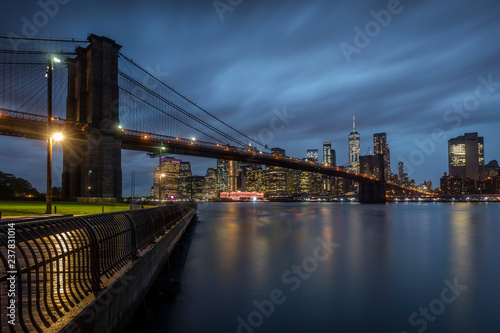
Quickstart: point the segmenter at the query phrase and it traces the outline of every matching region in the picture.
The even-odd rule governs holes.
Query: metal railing
[[[24,331],[42,331],[49,327],[89,295],[98,293],[103,287],[102,278],[111,276],[139,256],[139,252],[143,250],[184,218],[194,214],[197,203],[182,203],[154,208],[84,216],[0,226],[0,307],[1,311],[0,322],[1,331],[16,331],[15,327],[19,327]],[[15,326],[8,325],[8,304],[15,303]],[[10,240],[15,238],[15,248],[8,245],[14,243]]]

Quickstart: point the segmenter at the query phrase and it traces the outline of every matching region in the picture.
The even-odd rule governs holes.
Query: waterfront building
[[[216,168],[217,176],[217,191],[218,193],[223,192],[228,192],[229,190],[229,161],[227,160],[221,159],[217,159],[217,170]]]
[[[287,169],[282,167],[274,166],[266,166],[266,188],[265,190],[266,196],[283,196],[287,194]],[[285,156],[285,150],[280,148],[272,148],[271,151],[273,155],[281,156]]]
[[[204,181],[203,188],[203,199],[208,200],[212,200],[216,198],[217,198],[217,176],[216,171],[212,168],[208,168],[206,174]]]
[[[461,178],[468,178],[476,181],[484,179],[484,173],[485,169],[484,164],[484,141],[483,137],[479,137],[477,132],[473,133],[466,133],[462,136],[450,139],[448,142],[449,168],[449,175]]]
[[[448,195],[460,195],[475,194],[475,180],[468,178],[461,178],[457,176],[453,176],[445,174],[440,180],[440,187],[443,194]]]
[[[203,190],[205,182],[205,177],[201,176],[191,176],[186,178],[186,186],[190,201],[191,200],[202,200],[204,199]]]
[[[179,171],[178,184],[178,197],[182,199],[183,198],[185,199],[189,197],[186,188],[186,178],[192,176],[191,166],[190,162],[184,161],[180,163]]]
[[[179,172],[181,160],[170,158],[162,158],[160,165],[155,167],[154,176],[154,184],[151,193],[152,197],[157,198],[159,197],[160,189],[160,176],[161,178],[161,200],[170,199],[178,199],[179,194],[178,191],[178,182]]]

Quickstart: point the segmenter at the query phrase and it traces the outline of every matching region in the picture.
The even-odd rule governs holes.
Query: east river
[[[156,303],[149,313],[148,331],[173,332],[339,332],[440,332],[500,332],[500,203],[406,203],[382,205],[370,205],[331,203],[200,203],[198,215],[200,223],[196,225],[179,280],[179,291],[173,300]]]

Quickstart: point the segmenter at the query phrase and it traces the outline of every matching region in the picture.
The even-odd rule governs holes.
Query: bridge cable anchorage
[[[215,138],[208,134],[202,131],[197,129],[181,120],[172,115],[169,114],[163,110],[160,109],[148,102],[144,100],[136,95],[121,87],[119,87],[119,89],[127,93],[146,104],[159,111],[165,114],[175,120],[205,135],[210,138],[223,144],[224,144],[224,142],[216,138]]]
[[[153,78],[156,81],[176,94],[194,106],[222,124],[251,141],[263,147],[267,146],[254,139],[246,135],[223,121],[214,115],[198,105],[183,95],[178,92],[174,89],[150,73],[132,60],[127,57],[120,52],[119,55],[134,65],[142,71]]]
[[[121,71],[118,73],[123,76],[123,77],[142,89],[147,92],[154,97],[158,99],[192,119],[210,129],[220,135],[237,143],[242,147],[246,147],[246,144],[227,134],[218,129],[199,118],[193,115],[189,112],[178,106],[167,99],[158,94],[137,81]],[[207,134],[198,129],[193,128],[193,127],[186,124],[187,123],[181,122],[184,124],[206,135]],[[133,96],[139,99],[146,103],[148,103],[136,96]],[[156,109],[160,110],[149,103],[148,104]],[[162,111],[162,113],[168,114]]]

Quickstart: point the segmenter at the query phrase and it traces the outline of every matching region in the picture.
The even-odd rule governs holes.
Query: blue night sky
[[[398,161],[404,161],[411,178],[418,183],[431,179],[438,186],[441,175],[447,170],[447,140],[467,132],[477,132],[484,137],[486,162],[500,158],[499,132],[500,74],[500,3],[494,0],[410,1],[274,1],[231,0],[232,4],[217,12],[212,1],[102,1],[58,0],[63,4],[46,25],[38,29],[37,37],[70,37],[85,39],[88,33],[108,36],[123,46],[122,52],[139,64],[162,73],[164,81],[228,123],[255,138],[267,131],[276,112],[291,114],[289,122],[270,137],[260,137],[272,147],[283,147],[289,156],[304,157],[307,149],[316,148],[321,152],[323,142],[329,141],[337,152],[337,164],[347,164],[348,135],[352,128],[352,115],[356,115],[356,128],[361,136],[361,154],[365,155],[373,143],[373,133],[386,132],[390,146],[392,171],[396,173]],[[0,136],[0,170],[27,179],[41,191],[45,191],[45,143],[36,141]],[[157,161],[149,158],[143,153],[123,150],[122,155],[124,197],[130,195],[130,172],[136,170],[136,194],[147,195],[152,184],[152,172]],[[0,34],[23,34],[23,17],[29,20],[42,9],[36,1],[5,1],[0,4]],[[216,166],[216,160],[175,156],[192,162],[195,175],[205,175],[206,168]],[[54,183],[60,185],[62,157],[60,149],[56,147]]]

